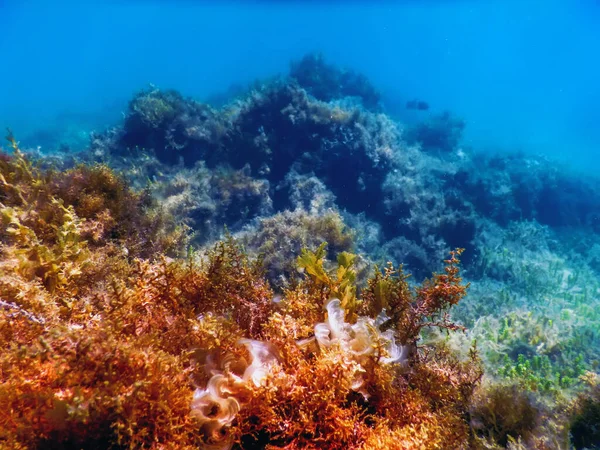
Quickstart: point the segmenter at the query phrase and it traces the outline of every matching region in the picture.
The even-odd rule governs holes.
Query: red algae
[[[185,241],[185,231],[105,166],[80,166],[63,172],[38,169],[19,152],[0,161],[0,198],[3,221],[0,275],[0,369],[0,445],[6,448],[168,448],[363,449],[394,448],[467,448],[471,438],[466,418],[470,397],[482,374],[475,354],[462,362],[445,350],[417,346],[419,332],[423,326],[457,330],[444,313],[466,294],[458,269],[460,250],[452,252],[444,274],[437,274],[415,290],[409,287],[401,270],[377,271],[361,294],[356,288],[355,255],[342,252],[334,269],[325,264],[324,245],[315,252],[305,249],[298,261],[306,276],[283,292],[277,303],[259,261],[250,259],[231,236],[215,245],[202,259],[178,257],[177,244]],[[411,350],[396,359],[394,342]]]

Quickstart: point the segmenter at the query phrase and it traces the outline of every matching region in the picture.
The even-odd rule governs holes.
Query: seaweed
[[[101,220],[101,210],[117,215],[123,202],[139,199],[134,192],[116,194],[107,168],[81,167],[61,172],[44,172],[26,165],[31,176],[17,170],[27,161],[5,159],[5,200],[11,198],[12,206],[5,205],[5,232],[12,238],[2,246],[4,258],[0,275],[0,344],[5,349],[0,356],[0,443],[11,448],[325,448],[383,448],[401,442],[404,447],[444,443],[455,449],[469,442],[469,427],[465,417],[471,393],[481,377],[476,357],[460,362],[448,352],[420,346],[421,358],[409,357],[403,346],[400,322],[384,330],[370,295],[360,295],[356,287],[355,255],[341,251],[335,264],[327,263],[324,244],[314,252],[305,250],[297,260],[306,275],[277,298],[265,280],[261,260],[249,257],[231,235],[205,252],[168,257],[169,245],[152,254],[118,252],[123,238],[119,231],[94,238],[85,231],[90,221]],[[412,294],[414,323],[455,304],[464,292],[457,273],[458,253],[453,253],[445,274],[435,276]],[[130,205],[131,224],[144,223],[147,204],[133,201]],[[26,260],[47,272],[23,270],[19,255],[34,250],[38,256]],[[27,209],[13,193],[15,187],[27,200]],[[69,196],[73,186],[85,193],[77,199]],[[47,204],[48,192],[63,195]],[[86,181],[99,179],[90,185],[106,187],[87,190]],[[385,304],[394,320],[394,304]]]

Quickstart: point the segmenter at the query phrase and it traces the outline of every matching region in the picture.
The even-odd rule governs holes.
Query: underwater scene
[[[402,1],[90,1],[0,0],[0,124],[3,132],[0,147],[0,450],[87,449],[223,450],[278,449],[527,450],[600,449],[600,35],[600,4],[597,0],[549,1],[406,0]]]

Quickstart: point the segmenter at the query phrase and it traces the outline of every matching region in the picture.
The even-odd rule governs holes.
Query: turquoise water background
[[[0,48],[3,69],[0,73],[0,126],[11,126],[18,136],[25,136],[37,130],[65,126],[67,122],[80,121],[91,127],[103,128],[107,123],[118,121],[130,95],[151,83],[202,99],[236,85],[286,72],[290,62],[310,51],[322,51],[328,61],[363,72],[383,94],[387,111],[403,120],[411,120],[403,104],[414,97],[428,101],[433,112],[448,110],[467,120],[466,144],[481,149],[523,150],[565,159],[575,166],[597,172],[600,143],[600,2],[592,0],[505,1],[287,2],[107,1],[56,2],[32,0],[0,0]]]

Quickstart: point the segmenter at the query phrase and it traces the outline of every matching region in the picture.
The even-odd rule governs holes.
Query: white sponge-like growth
[[[205,389],[196,389],[191,405],[192,415],[199,421],[201,429],[205,436],[206,448],[212,450],[229,450],[233,443],[226,433],[227,427],[232,424],[241,407],[240,401],[236,397],[244,388],[261,386],[269,372],[278,362],[278,357],[272,346],[267,343],[243,338],[239,343],[245,345],[250,353],[252,360],[251,364],[246,368],[242,377],[229,372],[225,375],[221,371],[213,370],[213,375],[209,380]]]
[[[392,329],[381,333],[378,326],[385,321],[385,316],[374,319],[367,317],[360,317],[355,324],[345,323],[345,314],[339,299],[331,299],[326,306],[327,312],[327,321],[315,325],[315,337],[319,345],[326,348],[337,345],[353,360],[362,365],[371,357],[377,357],[379,362],[383,364],[398,363],[402,364],[406,362],[408,354],[408,347],[397,345]],[[356,380],[355,390],[361,392],[362,380]]]
[[[223,433],[224,428],[232,423],[240,409],[240,404],[232,395],[229,384],[230,380],[226,377],[220,374],[216,374],[210,378],[206,389],[196,389],[191,405],[192,411],[192,416],[199,420],[202,431],[206,437],[207,444],[209,444],[211,450],[227,450],[231,448],[232,443]]]
[[[257,387],[261,386],[270,371],[274,365],[278,364],[278,359],[277,354],[272,345],[264,342],[248,339],[242,339],[238,342],[245,345],[252,357],[252,363],[245,370],[242,378],[244,382],[252,381],[253,384]]]

